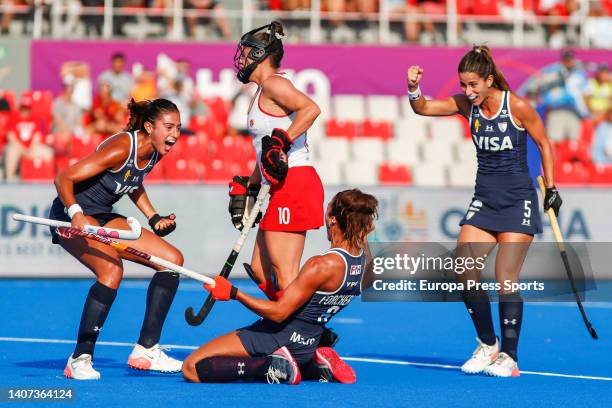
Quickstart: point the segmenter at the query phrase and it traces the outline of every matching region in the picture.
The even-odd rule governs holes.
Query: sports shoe
[[[483,372],[487,375],[491,376],[502,377],[516,377],[520,376],[520,372],[517,363],[514,359],[504,352],[500,352],[492,363],[485,368]]]
[[[99,380],[101,376],[99,372],[94,369],[93,368],[92,356],[89,354],[83,354],[74,359],[71,353],[64,371],[65,378],[81,380]]]
[[[164,348],[157,344],[148,349],[138,344],[137,343],[128,358],[128,365],[134,369],[156,371],[168,373],[180,372],[182,368],[182,362],[173,358],[168,356],[164,351],[169,349]]]
[[[282,382],[291,385],[296,385],[300,383],[301,379],[301,374],[297,363],[287,348],[288,347],[282,347],[276,351],[271,355],[272,361],[266,374],[266,379],[269,384],[278,384]]]
[[[321,376],[321,381],[326,382],[336,381],[345,384],[352,384],[356,382],[356,375],[353,369],[347,363],[343,361],[333,348],[327,347],[320,347],[315,350],[314,362],[318,365]]]
[[[473,353],[471,358],[462,365],[461,371],[468,374],[474,374],[482,372],[485,368],[495,360],[499,351],[499,347],[497,337],[494,345],[488,345],[484,343],[477,337],[476,339],[479,344],[475,351]]]

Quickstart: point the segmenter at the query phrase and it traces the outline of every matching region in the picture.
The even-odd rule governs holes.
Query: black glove
[[[291,147],[291,141],[285,131],[281,129],[275,128],[272,132],[271,136],[266,136],[262,138],[262,145],[261,160],[262,172],[265,178],[272,184],[276,184],[281,182],[286,178],[288,170],[288,153]]]
[[[553,187],[545,189],[545,195],[543,205],[545,211],[552,208],[556,216],[558,216],[559,210],[563,202],[558,191],[554,185]]]
[[[169,215],[165,216],[161,216],[156,213],[148,221],[149,225],[152,229],[155,234],[161,237],[163,237],[169,234],[176,229],[176,222],[174,221],[176,217],[173,213]],[[161,220],[170,220],[172,223],[168,226],[164,228],[158,228],[157,225]]]
[[[254,184],[247,186],[249,177],[245,176],[235,176],[229,184],[229,193],[230,199],[228,208],[233,226],[241,231],[243,227],[243,220],[248,197],[257,197],[261,186],[260,184]],[[262,219],[262,213],[260,211],[255,221],[255,225]]]

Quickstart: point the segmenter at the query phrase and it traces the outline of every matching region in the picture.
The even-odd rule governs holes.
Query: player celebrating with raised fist
[[[302,378],[353,383],[357,380],[354,371],[330,347],[319,347],[324,325],[361,293],[366,260],[367,236],[374,228],[378,202],[373,196],[355,189],[338,192],[329,204],[325,216],[325,223],[331,248],[322,255],[310,258],[301,269],[297,278],[288,285],[283,296],[277,302],[255,298],[239,290],[223,277],[217,275],[214,288],[204,285],[217,300],[236,300],[263,318],[250,325],[219,337],[205,344],[186,358],[183,365],[183,375],[189,382],[225,382],[250,379],[267,379],[269,383],[279,383],[298,384]]]
[[[175,215],[159,216],[151,204],[143,185],[144,178],[161,158],[169,152],[180,136],[180,114],[175,104],[165,99],[157,99],[152,101],[132,102],[128,105],[130,116],[126,131],[113,135],[98,146],[96,151],[58,174],[55,181],[58,196],[53,202],[49,218],[64,221],[71,221],[73,227],[80,228],[87,224],[119,229],[129,229],[124,216],[114,213],[112,206],[126,193],[147,218],[154,233],[143,229],[140,239],[130,242],[130,246],[182,266],[183,257],[180,251],[161,238],[175,230]],[[179,372],[183,363],[166,355],[158,343],[163,325],[179,284],[178,274],[165,271],[152,264],[144,263],[142,259],[87,238],[62,236],[52,227],[52,239],[94,273],[97,280],[89,291],[82,313],[75,350],[70,356],[64,372],[66,377],[83,380],[100,379],[100,373],[93,368],[92,360],[96,341],[116,296],[123,274],[123,259],[141,263],[159,271],[152,278],[147,292],[145,316],[138,341],[128,359],[128,365],[137,369],[165,372]]]
[[[230,211],[234,225],[242,229],[242,221],[248,196],[257,196],[262,175],[265,182],[271,184],[270,199],[266,214],[261,220],[250,267],[246,265],[247,271],[270,299],[279,299],[283,290],[296,278],[299,268],[307,231],[323,226],[323,208],[324,192],[319,176],[310,163],[306,132],[320,113],[319,107],[306,95],[297,89],[285,73],[278,71],[284,54],[282,40],[284,35],[282,25],[275,21],[270,24],[251,31],[243,35],[236,51],[234,62],[239,80],[244,83],[252,82],[257,84],[258,88],[249,108],[247,123],[257,155],[257,166],[250,177],[235,177],[230,184]]]
[[[460,85],[463,92],[443,100],[428,100],[423,97],[419,86],[425,70],[418,66],[410,66],[407,76],[410,103],[415,113],[427,116],[450,116],[458,113],[468,119],[477,154],[478,168],[474,197],[462,221],[458,241],[457,255],[476,257],[489,254],[498,242],[500,246],[496,260],[496,279],[500,284],[505,281],[518,282],[521,267],[534,234],[542,232],[537,194],[527,166],[527,134],[532,137],[540,151],[546,183],[546,192],[543,205],[545,210],[552,208],[557,214],[562,202],[553,180],[553,158],[551,146],[540,118],[528,102],[512,93],[506,80],[494,62],[489,47],[475,45],[461,60],[458,67]],[[502,338],[501,351],[494,331],[489,298],[484,290],[471,290],[463,293],[463,297],[477,332],[479,344],[472,356],[461,368],[466,373],[485,373],[489,375],[505,377],[519,375],[517,350],[523,312],[523,301],[519,293],[506,290],[502,284],[500,292],[499,313]],[[460,279],[481,279],[477,270],[461,275]]]

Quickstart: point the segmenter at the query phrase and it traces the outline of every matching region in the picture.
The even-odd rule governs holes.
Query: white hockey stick
[[[83,230],[88,233],[95,234],[101,236],[127,240],[136,240],[140,237],[142,228],[139,222],[134,218],[128,216],[127,221],[130,230],[123,230],[103,227],[92,225],[86,225]],[[13,220],[55,227],[60,227],[71,228],[72,226],[70,222],[66,222],[21,214],[13,214]]]

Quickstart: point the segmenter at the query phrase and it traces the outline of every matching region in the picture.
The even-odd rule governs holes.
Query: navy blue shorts
[[[264,356],[269,355],[281,347],[286,346],[292,354],[298,364],[306,363],[312,359],[320,340],[324,327],[321,325],[294,319],[288,322],[278,323],[264,319],[260,319],[251,325],[238,329],[238,336],[249,355],[253,357]]]
[[[513,175],[486,175],[478,174],[475,191],[472,201],[465,215],[459,225],[469,224],[482,229],[497,232],[514,232],[534,235],[542,232],[542,228],[538,198],[533,182],[529,174]]]
[[[69,222],[71,221],[65,210],[65,208],[63,204],[59,198],[55,198],[52,204],[51,208],[49,212],[49,219]],[[125,216],[115,213],[109,213],[89,214],[85,211],[85,215],[91,216],[98,222],[100,226],[103,226],[112,220],[118,218],[126,218]],[[52,243],[59,244],[58,235],[55,227],[50,227],[50,230],[52,239]]]

